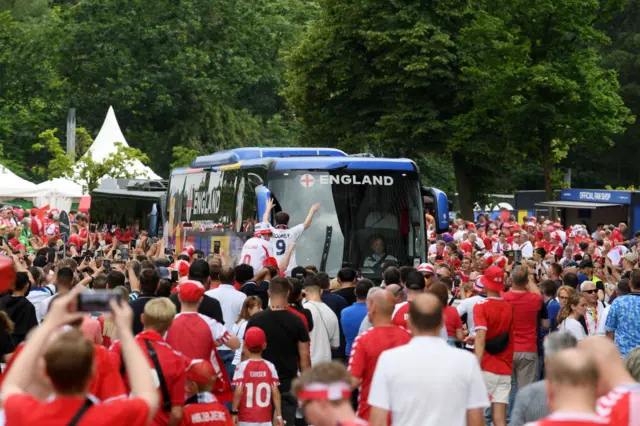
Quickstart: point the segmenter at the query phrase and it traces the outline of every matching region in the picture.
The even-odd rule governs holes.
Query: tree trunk
[[[548,137],[542,136],[541,151],[543,171],[545,192],[546,196],[546,201],[551,201],[554,199],[554,195],[552,185],[552,176],[553,162],[551,152],[551,139]],[[549,217],[552,221],[556,219],[556,213],[555,208],[549,206]]]
[[[462,216],[465,220],[474,221],[473,203],[471,185],[469,178],[466,171],[469,166],[466,161],[463,154],[457,153],[453,153],[452,158],[454,168],[454,172],[456,180],[456,187],[458,194],[458,199],[460,206]]]

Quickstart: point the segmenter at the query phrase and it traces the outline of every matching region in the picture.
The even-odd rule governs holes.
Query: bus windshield
[[[273,171],[269,173],[267,184],[280,209],[290,214],[290,226],[303,223],[312,205],[319,202],[321,207],[314,217],[311,227],[304,232],[296,244],[296,265],[315,265],[324,270],[332,277],[343,267],[348,266],[361,271],[362,276],[380,281],[382,270],[386,263],[395,261],[397,265],[416,265],[425,260],[425,234],[422,202],[418,174],[413,172],[367,170],[359,171],[341,169],[322,171]]]

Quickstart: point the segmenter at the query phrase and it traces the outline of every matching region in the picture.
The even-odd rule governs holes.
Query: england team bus
[[[262,220],[269,198],[274,200],[272,215],[282,210],[290,214],[290,224],[303,223],[311,206],[320,202],[320,210],[315,214],[312,224],[298,239],[295,252],[297,265],[314,265],[334,277],[342,267],[348,266],[360,271],[363,276],[379,280],[382,260],[395,260],[398,265],[418,265],[427,259],[427,236],[425,226],[425,214],[427,210],[434,215],[437,231],[442,232],[449,227],[448,200],[444,193],[436,189],[421,186],[419,172],[415,163],[408,159],[375,158],[369,155],[348,155],[341,150],[325,148],[238,148],[196,158],[189,167],[172,170],[167,196],[164,232],[168,247],[179,251],[188,244],[206,253],[215,253],[220,248],[237,262],[244,243],[252,235],[255,224]],[[281,244],[274,248],[280,256],[288,249]]]

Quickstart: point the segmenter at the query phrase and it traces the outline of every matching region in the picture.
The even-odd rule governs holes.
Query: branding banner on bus
[[[350,175],[322,175],[315,177],[310,174],[305,174],[300,177],[300,183],[303,187],[308,188],[312,187],[317,183],[323,185],[335,184],[352,185],[368,185],[391,186],[394,184],[394,179],[390,176],[370,176],[366,175],[362,176]]]

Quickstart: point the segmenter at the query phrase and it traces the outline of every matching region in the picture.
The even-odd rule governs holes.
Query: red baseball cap
[[[476,229],[476,225],[474,223],[470,223],[467,225],[467,229]]]
[[[208,385],[206,384],[213,384],[217,376],[214,368],[211,362],[207,360],[197,359],[193,359],[186,370],[186,378],[187,378],[197,383]]]
[[[199,281],[188,280],[181,283],[178,288],[179,295],[182,301],[187,302],[195,302],[199,300],[205,293],[205,288]]]
[[[266,342],[266,336],[263,330],[259,328],[254,326],[246,330],[244,338],[244,343],[248,349],[257,349],[261,348]]]
[[[189,263],[183,260],[177,260],[179,261],[173,263],[169,268],[172,269],[177,270],[178,272],[179,277],[189,276],[189,270],[190,266]]]
[[[504,291],[504,275],[503,271],[500,267],[496,266],[491,266],[485,270],[483,275],[480,278],[480,282],[486,289],[494,291]]]
[[[187,254],[190,258],[192,257],[194,252],[195,252],[195,248],[193,246],[189,245],[190,246],[186,246],[183,250],[182,253]]]
[[[425,274],[435,274],[435,270],[434,270],[433,266],[428,263],[423,263],[418,266],[417,271],[422,273]]]
[[[15,281],[16,273],[14,267],[14,263],[12,258],[0,254],[0,292],[3,293],[9,290],[10,284]]]

